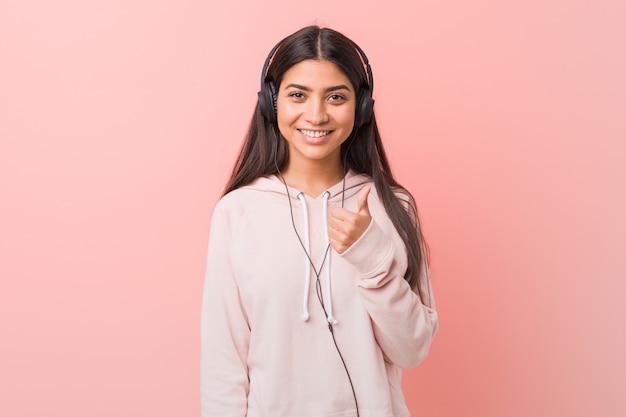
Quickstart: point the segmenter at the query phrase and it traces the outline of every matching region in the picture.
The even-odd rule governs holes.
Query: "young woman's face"
[[[354,88],[346,75],[334,64],[328,60],[304,60],[291,67],[284,75],[277,96],[277,118],[279,130],[288,143],[289,153],[289,165],[314,162],[328,164],[330,168],[341,165],[341,144],[349,137],[354,125],[356,96]]]

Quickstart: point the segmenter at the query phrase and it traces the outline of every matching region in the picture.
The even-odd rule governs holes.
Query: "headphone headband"
[[[267,77],[267,71],[273,57],[276,51],[283,43],[287,38],[283,38],[283,39],[273,46],[273,47],[270,51],[264,63],[262,72],[261,77],[261,87],[262,89],[265,82],[265,78]]]
[[[373,76],[370,64],[368,59],[365,53],[355,42],[351,41],[352,44],[358,52],[366,70],[368,81],[368,88],[370,93],[370,97],[372,97],[374,87],[374,83]]]

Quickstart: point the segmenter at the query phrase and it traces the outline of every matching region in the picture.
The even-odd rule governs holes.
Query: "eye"
[[[337,102],[341,102],[346,100],[346,99],[343,95],[337,94],[333,94],[328,97],[329,101]]]
[[[304,98],[304,94],[296,91],[289,94],[289,98],[290,97],[297,99],[302,99]]]

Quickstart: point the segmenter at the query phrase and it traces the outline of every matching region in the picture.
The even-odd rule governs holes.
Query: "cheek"
[[[277,119],[278,125],[287,125],[293,122],[297,117],[297,115],[293,108],[287,105],[281,104],[280,99],[277,103]]]
[[[291,136],[292,127],[298,118],[297,114],[288,106],[281,106],[278,103],[277,108],[277,125],[280,132],[283,137],[288,140]]]
[[[355,110],[354,106],[347,106],[340,111],[336,116],[336,120],[341,124],[346,127],[352,128],[354,124],[355,118]]]

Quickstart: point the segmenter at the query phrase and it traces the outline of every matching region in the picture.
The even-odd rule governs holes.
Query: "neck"
[[[314,198],[319,196],[325,191],[342,180],[344,174],[342,164],[336,164],[330,168],[327,164],[317,164],[313,163],[301,164],[290,164],[288,161],[282,173],[287,185],[297,189]]]

